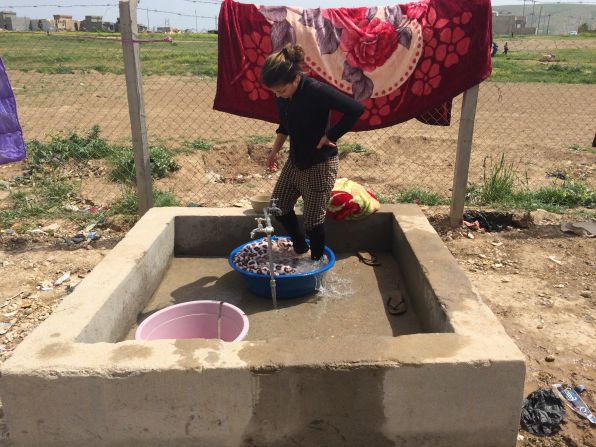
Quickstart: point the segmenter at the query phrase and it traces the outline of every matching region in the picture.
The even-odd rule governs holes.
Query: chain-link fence
[[[507,163],[513,163],[517,185],[532,188],[550,184],[554,178],[574,178],[594,187],[594,151],[592,143],[596,129],[596,37],[526,36],[495,40],[501,49],[507,39],[509,51],[506,56],[501,51],[493,57],[494,76],[480,86],[469,179],[470,183],[480,184],[486,172],[504,156]],[[172,156],[175,164],[165,165],[153,183],[156,189],[170,192],[181,205],[225,206],[243,202],[252,195],[271,191],[277,175],[266,170],[266,158],[275,134],[275,125],[218,112],[212,109],[216,86],[217,35],[174,35],[173,43],[157,42],[140,44],[149,145]],[[83,137],[97,124],[105,139],[121,153],[130,153],[131,140],[121,43],[106,36],[6,32],[0,34],[0,53],[4,59],[15,94],[25,138],[48,143],[59,135],[66,139],[72,131]],[[429,191],[448,200],[452,185],[461,101],[461,95],[453,101],[452,126],[444,127],[426,125],[414,120],[381,130],[347,134],[340,142],[340,175],[358,181],[387,201],[407,191]],[[89,203],[110,205],[124,193],[122,177],[113,173],[118,166],[118,157],[101,153],[94,157],[71,158],[60,166],[61,172],[77,178],[80,196]],[[29,163],[0,167],[0,178],[10,180],[29,167]]]

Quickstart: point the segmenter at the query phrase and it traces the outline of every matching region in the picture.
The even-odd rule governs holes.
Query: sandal
[[[397,289],[389,297],[386,302],[387,307],[388,311],[391,315],[399,315],[403,314],[407,311],[407,307],[406,303],[401,294]]]
[[[381,264],[378,260],[376,255],[375,254],[365,250],[362,250],[357,252],[357,256],[360,262],[370,266],[380,266]]]

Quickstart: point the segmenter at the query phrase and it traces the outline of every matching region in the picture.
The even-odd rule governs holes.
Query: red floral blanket
[[[244,4],[229,0],[223,0],[219,17],[218,81],[214,109],[243,116],[274,122],[278,122],[274,95],[259,83],[260,70],[266,57],[291,42],[302,45],[306,54],[305,68],[308,74],[360,100],[367,108],[353,130],[368,130],[389,126],[415,118],[430,124],[449,124],[452,98],[486,79],[491,74],[491,0],[428,0],[386,7],[330,8],[307,9],[295,7]]]

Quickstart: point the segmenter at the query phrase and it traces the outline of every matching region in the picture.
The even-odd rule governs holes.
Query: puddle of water
[[[353,295],[352,280],[348,277],[343,277],[338,274],[332,269],[327,271],[323,278],[317,278],[317,282],[316,289],[323,299],[339,299]]]

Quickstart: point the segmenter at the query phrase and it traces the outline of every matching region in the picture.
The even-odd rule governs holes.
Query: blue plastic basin
[[[333,251],[326,246],[324,252],[328,259],[328,263],[322,267],[311,272],[281,275],[275,275],[276,285],[276,297],[279,299],[286,299],[300,297],[312,293],[320,282],[325,272],[333,267],[336,259]],[[229,256],[228,261],[231,267],[242,275],[247,286],[250,291],[255,294],[264,297],[271,298],[270,275],[252,273],[239,268],[233,260],[237,252],[241,250],[246,246],[255,242],[259,242],[267,238],[261,238],[241,245],[233,250]],[[278,239],[274,235],[271,239]]]

